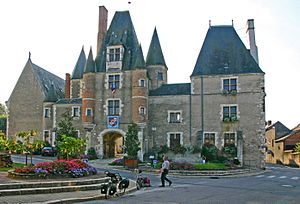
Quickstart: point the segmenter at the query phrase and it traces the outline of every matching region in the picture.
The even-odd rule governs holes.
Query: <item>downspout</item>
[[[192,141],[192,100],[191,102],[192,98],[191,90],[190,89],[189,101],[189,105],[190,109],[189,107],[189,112],[190,118],[189,116],[190,126],[190,135],[189,133],[190,144]]]

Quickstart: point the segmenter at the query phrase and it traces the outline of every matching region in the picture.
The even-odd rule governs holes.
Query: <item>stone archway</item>
[[[124,142],[123,135],[119,133],[114,131],[112,131],[105,133],[103,136],[103,157],[106,158],[113,158],[122,157],[123,155],[123,146]]]

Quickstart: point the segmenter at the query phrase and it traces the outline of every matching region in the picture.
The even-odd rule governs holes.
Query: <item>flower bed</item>
[[[52,162],[47,162],[37,163],[36,165],[32,166],[26,166],[21,168],[17,168],[13,171],[9,172],[9,176],[15,178],[44,178],[67,177],[73,177],[73,178],[86,176],[93,175],[97,173],[97,170],[93,167],[91,166],[79,159],[74,159],[72,160],[56,160]]]

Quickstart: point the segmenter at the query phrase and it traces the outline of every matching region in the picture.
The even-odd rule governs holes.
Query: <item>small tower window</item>
[[[50,118],[50,108],[44,108],[44,118]]]
[[[145,115],[146,113],[146,108],[144,107],[139,107],[139,114],[141,115]]]
[[[144,79],[140,79],[139,82],[139,86],[141,87],[145,87],[145,80]]]
[[[93,115],[93,111],[92,108],[86,108],[86,116],[92,116]]]
[[[108,100],[108,115],[119,115],[120,109],[120,100],[116,99],[118,100]]]
[[[157,79],[159,80],[163,80],[163,73],[162,72],[158,72],[157,75]]]

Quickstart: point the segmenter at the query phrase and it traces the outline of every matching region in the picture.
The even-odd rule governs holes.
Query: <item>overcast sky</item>
[[[168,83],[174,83],[190,82],[190,78],[205,36],[208,29],[210,19],[212,25],[231,25],[233,20],[234,26],[240,37],[247,47],[246,24],[247,19],[254,19],[260,66],[265,73],[266,96],[266,120],[280,121],[289,128],[295,127],[300,121],[299,95],[300,81],[300,1],[296,0],[187,0],[180,1],[172,0],[131,0],[131,4],[127,4],[129,0],[0,0],[0,53],[1,59],[0,78],[0,103],[7,101],[28,59],[28,54],[30,50],[32,62],[64,79],[66,72],[71,74],[83,45],[87,54],[91,45],[95,55],[98,20],[98,6],[104,5],[108,10],[108,25],[116,11],[129,10],[139,40],[142,46],[145,58],[147,53],[153,32],[156,26],[168,69]]]

